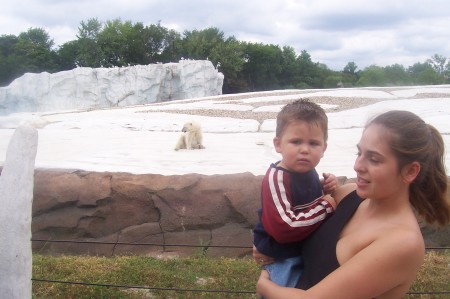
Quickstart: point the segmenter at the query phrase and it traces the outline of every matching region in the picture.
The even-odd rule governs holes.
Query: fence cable
[[[119,242],[112,242],[96,241],[74,240],[58,240],[36,239],[31,239],[32,242],[58,243],[69,243],[88,244],[111,245],[128,245],[147,246],[170,247],[198,247],[202,248],[206,247],[217,248],[225,248],[248,249],[252,249],[252,246],[230,245],[215,245],[205,244],[201,245],[185,244],[170,244],[148,243],[141,243]],[[427,247],[426,250],[450,250],[450,247]]]
[[[100,283],[89,283],[72,281],[50,280],[44,279],[32,278],[31,281],[42,282],[55,283],[70,284],[77,285],[92,286],[109,287],[122,288],[143,289],[159,291],[165,291],[188,292],[200,292],[219,293],[242,294],[254,294],[256,291],[242,291],[220,290],[214,290],[192,289],[173,288],[151,287],[147,286],[125,285],[120,285]]]
[[[122,288],[139,289],[143,289],[157,291],[164,291],[187,292],[195,292],[200,293],[202,292],[213,293],[242,294],[255,294],[255,291],[246,291],[216,290],[191,289],[175,288],[150,287],[148,286],[124,285],[120,285],[100,283],[91,283],[71,281],[52,280],[44,279],[32,278],[31,280],[35,282],[57,283],[66,284],[77,285],[90,286],[109,287]],[[432,291],[428,292],[408,292],[407,295],[441,295],[450,294],[450,291]]]
[[[205,244],[201,245],[181,244],[170,244],[148,243],[141,243],[119,242],[112,242],[94,241],[72,240],[57,240],[35,239],[31,239],[31,241],[35,242],[58,243],[73,243],[84,244],[84,243],[88,244],[111,245],[130,245],[147,246],[170,247],[198,247],[205,248],[203,247],[226,248],[233,248],[246,249],[250,249],[253,247],[249,246],[227,245],[213,245]]]

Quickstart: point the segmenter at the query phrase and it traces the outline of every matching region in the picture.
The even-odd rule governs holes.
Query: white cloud
[[[435,54],[450,55],[450,41],[447,36],[450,25],[450,3],[446,0],[421,1],[417,0],[382,0],[378,1],[364,0],[306,0],[302,1],[286,0],[250,1],[222,0],[213,1],[199,0],[182,1],[172,0],[155,0],[151,1],[139,0],[84,0],[76,1],[54,0],[0,0],[1,9],[0,16],[0,34],[18,34],[33,26],[46,29],[57,45],[75,39],[80,23],[94,17],[104,21],[120,18],[124,21],[141,22],[147,25],[161,21],[162,25],[176,30],[181,33],[185,30],[202,29],[209,27],[216,27],[223,31],[226,36],[234,36],[239,40],[291,46],[299,53],[302,49],[310,53],[313,61],[324,63],[332,69],[341,70],[349,61],[354,61],[361,69],[371,64],[383,66],[398,63],[409,66],[417,62],[422,62]]]

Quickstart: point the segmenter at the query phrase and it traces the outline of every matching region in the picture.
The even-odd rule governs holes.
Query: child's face
[[[300,173],[304,173],[316,167],[325,152],[327,145],[324,139],[324,132],[319,126],[302,121],[296,121],[287,125],[280,137],[275,137],[273,141],[276,151],[282,155],[282,159],[279,165],[287,170]]]

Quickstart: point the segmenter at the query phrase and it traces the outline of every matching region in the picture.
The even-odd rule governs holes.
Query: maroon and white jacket
[[[263,179],[262,186],[262,207],[260,215],[260,221],[254,229],[254,244],[261,253],[271,256],[277,257],[279,252],[275,255],[271,251],[277,251],[278,243],[286,251],[286,245],[290,244],[298,249],[299,244],[294,244],[303,240],[310,234],[330,215],[334,212],[333,208],[327,201],[323,199],[324,194],[322,185],[318,174],[315,169],[305,173],[294,173],[277,166],[278,162],[271,165]],[[296,255],[300,255],[296,249]]]

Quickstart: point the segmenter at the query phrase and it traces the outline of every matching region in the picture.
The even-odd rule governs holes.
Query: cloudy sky
[[[118,0],[0,0],[0,35],[7,34],[17,35],[31,27],[44,28],[57,45],[75,39],[81,21],[97,17],[101,22],[119,18],[123,21],[141,22],[145,25],[154,24],[160,21],[163,26],[173,29],[181,33],[185,30],[202,29],[210,27],[216,27],[223,31],[226,37],[235,36],[238,40],[294,47],[298,55],[302,49],[308,51],[313,61],[323,63],[335,70],[342,70],[348,62],[354,61],[360,70],[372,64],[383,66],[399,63],[407,67],[417,62],[423,62],[435,54],[450,57],[450,1],[444,0],[292,0]]]

